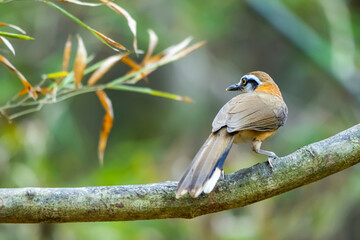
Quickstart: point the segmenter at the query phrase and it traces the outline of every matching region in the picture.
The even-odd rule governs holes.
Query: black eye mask
[[[245,85],[245,87],[250,93],[250,91],[254,91],[259,85],[259,84],[256,80],[250,79],[248,79]]]

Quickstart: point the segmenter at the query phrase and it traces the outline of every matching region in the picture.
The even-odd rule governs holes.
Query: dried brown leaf
[[[98,3],[94,3],[84,2],[77,0],[56,0],[62,2],[66,2],[75,4],[85,6],[86,6],[94,7],[99,6],[104,4]]]
[[[117,13],[121,15],[127,20],[129,28],[132,33],[134,38],[133,42],[133,46],[135,53],[143,53],[143,51],[139,50],[137,44],[137,37],[136,22],[128,12],[123,8],[113,2],[106,0],[99,0],[101,1],[106,4],[106,5]]]
[[[14,56],[15,54],[15,50],[10,42],[5,38],[1,36],[0,37],[0,42],[2,41],[13,54]]]
[[[77,36],[78,40],[78,48],[75,60],[74,67],[73,71],[74,71],[75,84],[75,88],[78,88],[80,85],[86,66],[87,53],[82,39],[80,36]]]
[[[176,55],[186,48],[187,45],[191,42],[192,38],[190,37],[188,37],[181,42],[175,45],[171,46],[147,60],[145,64],[148,64],[158,62],[160,63],[168,61],[172,61]]]
[[[131,59],[127,57],[124,57],[120,60],[132,68],[132,71],[139,71],[137,70],[141,69],[142,66]]]
[[[0,23],[0,27],[9,27],[14,29],[23,34],[26,34],[26,32],[22,29],[19,27],[15,25],[3,23]]]
[[[46,95],[47,94],[52,93],[54,89],[52,88],[42,88],[38,87],[37,89],[36,87],[36,92],[42,94]]]
[[[147,66],[149,64],[158,61],[164,56],[163,53],[161,53],[157,55],[152,57],[152,55],[156,46],[158,41],[158,37],[157,36],[153,30],[149,29],[148,31],[149,35],[149,45],[148,50],[144,58],[140,64],[136,63],[132,59],[125,57],[122,60],[123,62],[132,68],[133,69],[126,74],[131,74],[136,71],[138,71],[143,68]],[[125,82],[128,83],[133,84],[141,80],[141,79],[145,79],[147,82],[147,77],[150,73],[154,71],[156,69],[151,69],[153,70],[148,70],[143,72],[128,80]]]
[[[63,63],[62,70],[63,72],[67,72],[68,70],[69,61],[71,53],[72,44],[71,39],[71,35],[69,35],[67,40],[65,44],[63,57],[63,61],[62,65]]]
[[[150,59],[158,42],[158,38],[154,31],[151,29],[148,30],[149,36],[149,43],[148,50],[142,62],[146,64]]]
[[[126,74],[131,74],[151,64],[164,64],[168,62],[177,60],[185,56],[205,44],[205,42],[199,42],[189,47],[187,47],[193,38],[189,37],[181,42],[175,45],[171,46],[155,56],[151,56],[157,43],[157,37],[153,31],[149,30],[150,39],[148,51],[143,60],[140,64],[136,63],[131,59],[126,57],[121,60],[128,65],[133,69]],[[151,73],[157,69],[149,69],[138,74],[132,78],[126,81],[126,83],[134,84],[142,79],[147,79],[146,77]]]
[[[193,45],[178,52],[177,53],[167,57],[165,60],[165,56],[161,61],[169,60],[174,61],[179,59],[187,55],[193,51],[197,49],[206,44],[206,43],[204,40]]]
[[[88,81],[88,85],[93,85],[98,82],[99,79],[107,72],[119,61],[125,56],[129,55],[129,53],[123,53],[125,54],[120,54],[112,56],[106,59],[102,64],[91,76]]]
[[[52,88],[44,88],[36,87],[35,90],[36,93],[39,94],[43,94],[45,95],[49,93],[52,93],[54,89]],[[26,89],[22,89],[17,95],[19,96],[23,96],[27,94],[28,94],[28,93]]]
[[[127,73],[127,75],[132,73],[138,71],[145,66],[143,63],[139,64],[134,61],[131,59],[127,57],[125,57],[120,60],[123,62],[129,66],[130,66],[132,70]],[[126,81],[126,83],[130,83],[132,84],[137,82],[145,78],[146,81],[146,76],[155,70],[149,70],[144,72],[143,72],[132,78]]]
[[[18,96],[22,96],[28,94],[27,90],[25,88],[21,90],[18,94]]]
[[[159,62],[164,56],[164,54],[163,53],[159,53],[149,59],[146,64],[150,64],[152,63]]]
[[[188,37],[181,42],[175,45],[171,46],[166,49],[161,53],[163,56],[161,60],[164,61],[166,61],[172,58],[172,56],[179,52],[180,51],[187,47],[192,40],[192,37]]]
[[[95,34],[101,38],[113,47],[114,50],[118,51],[118,49],[124,50],[127,51],[126,47],[125,47],[119,43],[118,43],[110,38],[99,32],[93,29],[92,30]]]
[[[150,70],[147,70],[141,73],[140,73],[134,77],[126,81],[125,82],[125,83],[130,84],[134,84],[143,79],[146,81],[148,81],[147,76],[154,71],[156,70],[154,69]],[[126,74],[130,74],[134,72],[134,70],[131,71]]]
[[[35,90],[32,86],[21,73],[21,72],[16,69],[6,58],[1,55],[0,56],[0,61],[4,63],[7,67],[19,77],[27,92],[34,100],[36,100],[38,96]]]
[[[106,112],[106,113],[103,120],[101,133],[100,134],[98,149],[99,160],[101,165],[103,164],[104,154],[104,153],[106,146],[108,137],[110,132],[113,125],[113,120],[114,118],[112,105],[111,101],[103,90],[99,90],[96,92],[101,103]]]

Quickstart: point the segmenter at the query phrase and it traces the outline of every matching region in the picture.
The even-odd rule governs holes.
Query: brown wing
[[[287,115],[287,108],[283,100],[280,98],[271,94],[258,92],[251,92],[238,95],[225,104],[214,119],[212,126],[213,127],[212,131],[215,132],[226,125],[228,133],[243,130],[247,130],[268,131],[275,130],[285,123]]]

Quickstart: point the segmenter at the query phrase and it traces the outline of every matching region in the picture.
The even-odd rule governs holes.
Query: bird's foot
[[[273,168],[273,160],[274,160],[279,157],[275,154],[276,153],[270,152],[270,154],[268,156],[268,162],[271,168]]]

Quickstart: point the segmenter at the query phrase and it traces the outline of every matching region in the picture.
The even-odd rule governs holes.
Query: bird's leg
[[[260,149],[259,149],[257,153],[267,155],[268,157],[268,161],[271,167],[272,169],[273,167],[272,160],[276,159],[277,158],[279,157],[273,152]]]
[[[253,141],[252,144],[253,150],[257,153],[262,154],[268,156],[268,161],[272,169],[273,166],[272,161],[273,160],[277,158],[277,155],[273,152],[260,149],[262,142],[260,141]]]
[[[221,171],[220,179],[223,180],[224,180],[224,178],[225,174],[223,168]]]

